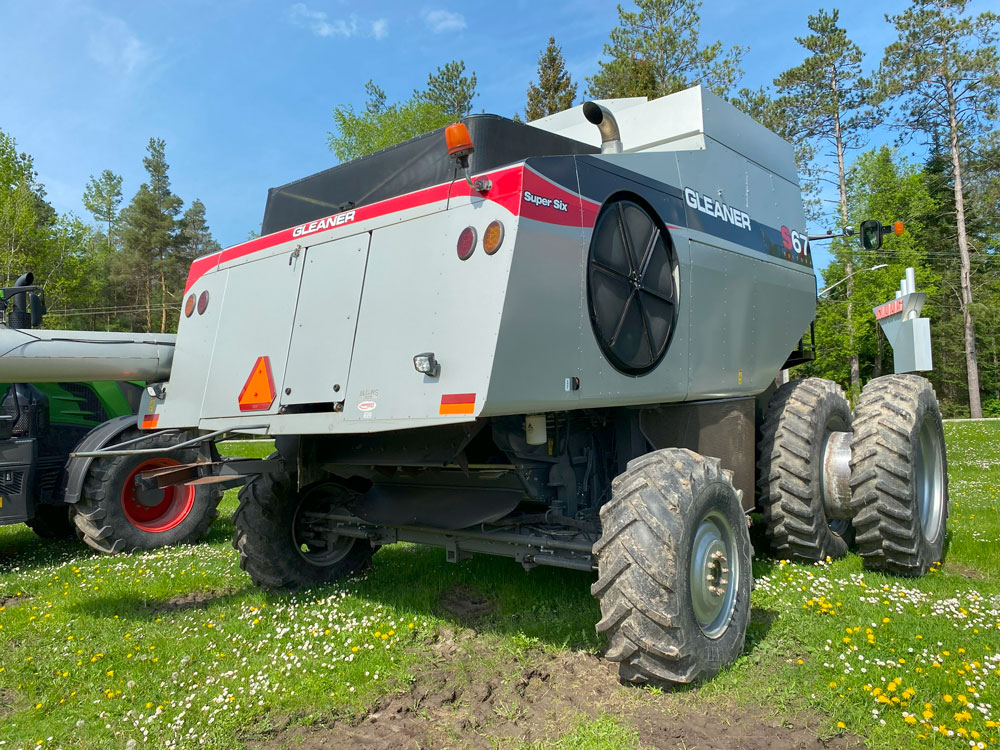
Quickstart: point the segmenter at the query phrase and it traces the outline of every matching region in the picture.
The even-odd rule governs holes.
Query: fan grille
[[[598,216],[591,242],[588,261],[588,298],[594,334],[605,356],[622,373],[641,376],[655,368],[666,352],[675,326],[677,302],[676,263],[669,235],[644,207],[633,201],[622,199],[606,204]]]

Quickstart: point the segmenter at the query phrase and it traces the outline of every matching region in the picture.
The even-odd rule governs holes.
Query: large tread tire
[[[168,460],[182,464],[195,462],[198,456],[197,450],[168,451],[163,456],[151,458],[149,454],[98,458],[91,465],[85,478],[79,502],[72,506],[70,511],[78,538],[93,550],[108,554],[154,549],[164,546],[196,542],[206,536],[218,515],[218,506],[223,492],[212,484],[165,489],[164,499],[174,496],[168,493],[177,493],[178,500],[176,505],[171,501],[166,503],[165,510],[169,515],[143,523],[126,512],[126,486],[138,471],[156,467],[156,463]],[[153,435],[141,444],[142,448],[169,448],[182,439],[176,434],[163,433]],[[129,430],[122,434],[119,443],[143,435],[137,430]],[[191,503],[180,499],[191,497]]]
[[[602,617],[596,628],[610,641],[605,657],[619,663],[619,675],[624,682],[666,685],[685,684],[710,677],[742,652],[749,618],[751,585],[751,550],[746,518],[729,472],[723,470],[718,459],[705,457],[685,449],[672,448],[652,452],[629,462],[626,471],[612,482],[612,499],[600,509],[603,535],[594,547],[600,574],[591,591],[600,601]],[[692,599],[691,564],[696,531],[709,517],[723,517],[730,528],[734,559],[725,561],[735,591],[729,608],[723,607],[710,638],[697,620]]]
[[[76,538],[74,525],[70,516],[70,511],[67,505],[54,505],[42,504],[35,507],[34,516],[25,523],[41,538],[59,540],[68,540]]]
[[[947,463],[942,420],[936,395],[929,381],[917,375],[897,374],[875,379],[866,384],[855,412],[851,467],[852,502],[857,510],[855,522],[860,557],[867,569],[907,576],[924,575],[932,563],[942,560],[948,512]]]
[[[843,557],[854,535],[850,523],[833,521],[840,532],[831,527],[831,520],[827,517],[823,498],[822,477],[825,439],[831,431],[850,432],[852,423],[851,410],[843,391],[835,382],[817,378],[808,378],[783,384],[771,397],[763,424],[758,449],[758,502],[765,526],[765,534],[775,555],[799,562],[814,562]]]
[[[269,591],[292,590],[323,584],[360,572],[369,567],[374,550],[370,543],[362,539],[353,539],[340,559],[329,561],[311,560],[309,554],[303,555],[295,537],[296,515],[306,493],[298,491],[295,475],[287,473],[258,474],[240,490],[239,497],[240,504],[234,516],[235,530],[233,545],[239,554],[241,567],[258,587]],[[332,493],[344,492],[346,501],[349,490],[332,485],[324,485],[325,491]]]

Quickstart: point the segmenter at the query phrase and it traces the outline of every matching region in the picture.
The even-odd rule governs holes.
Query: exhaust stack
[[[602,137],[601,153],[622,153],[623,147],[617,122],[611,111],[605,107],[593,101],[583,103],[583,113],[587,120],[598,127]]]

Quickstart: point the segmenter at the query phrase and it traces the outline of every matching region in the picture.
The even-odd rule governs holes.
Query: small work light
[[[426,352],[413,356],[413,362],[414,366],[417,371],[430,377],[438,377],[440,374],[440,365],[437,361],[433,352]]]

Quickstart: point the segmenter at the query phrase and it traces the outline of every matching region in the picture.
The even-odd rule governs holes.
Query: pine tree
[[[185,273],[190,263],[196,258],[216,252],[222,248],[214,238],[206,221],[206,207],[202,201],[195,199],[186,211],[180,221],[178,235],[176,258],[181,264]]]
[[[145,330],[152,330],[153,288],[159,285],[160,332],[167,330],[167,306],[168,302],[167,281],[168,260],[176,245],[177,219],[183,201],[171,191],[165,152],[165,141],[151,137],[147,147],[147,156],[142,159],[149,178],[142,184],[123,214],[122,237],[123,241],[122,276],[133,276],[145,307]]]
[[[823,149],[823,155],[835,160],[834,173],[839,192],[839,219],[842,230],[848,227],[848,193],[845,157],[847,150],[859,146],[864,127],[861,111],[871,87],[861,74],[862,50],[848,38],[846,30],[838,25],[839,12],[821,10],[808,18],[809,35],[795,39],[810,54],[803,63],[782,73],[775,81],[782,109],[795,115],[790,120],[792,140],[806,139]],[[846,320],[849,340],[850,390],[855,397],[861,392],[859,358],[853,342],[854,323],[852,263],[850,254],[845,254]]]
[[[414,99],[427,102],[446,114],[453,122],[465,117],[471,112],[473,99],[477,96],[476,90],[477,80],[475,72],[471,72],[470,76],[464,76],[465,66],[464,61],[451,61],[438,68],[436,72],[428,76],[427,86],[425,91],[414,91]]]
[[[989,11],[974,17],[965,16],[968,0],[913,0],[912,5],[901,14],[885,17],[898,32],[898,39],[887,47],[879,71],[879,100],[893,102],[896,115],[896,125],[905,133],[921,132],[931,140],[943,133],[950,164],[956,242],[960,264],[959,281],[970,413],[973,418],[982,417],[982,412],[971,275],[970,236],[967,224],[963,169],[968,161],[970,145],[977,135],[990,128],[995,120],[1000,102],[1000,56],[997,49],[999,16]]]
[[[113,238],[119,217],[119,210],[122,200],[122,177],[105,168],[98,179],[91,175],[83,195],[83,204],[97,222],[106,226],[106,233],[107,244],[110,248],[113,243]]]
[[[639,12],[628,12],[618,5],[619,25],[611,31],[609,42],[604,45],[604,54],[608,59],[599,62],[600,72],[587,79],[590,97],[603,98],[636,96],[659,97],[698,84],[705,86],[720,96],[728,96],[742,77],[740,62],[747,51],[746,47],[734,46],[725,51],[720,40],[703,47],[700,40],[700,0],[635,0]]]
[[[566,68],[561,48],[555,44],[555,37],[549,37],[548,45],[540,54],[538,64],[538,85],[533,82],[528,86],[525,119],[531,121],[566,110],[573,106],[577,91],[577,85],[573,83]]]

